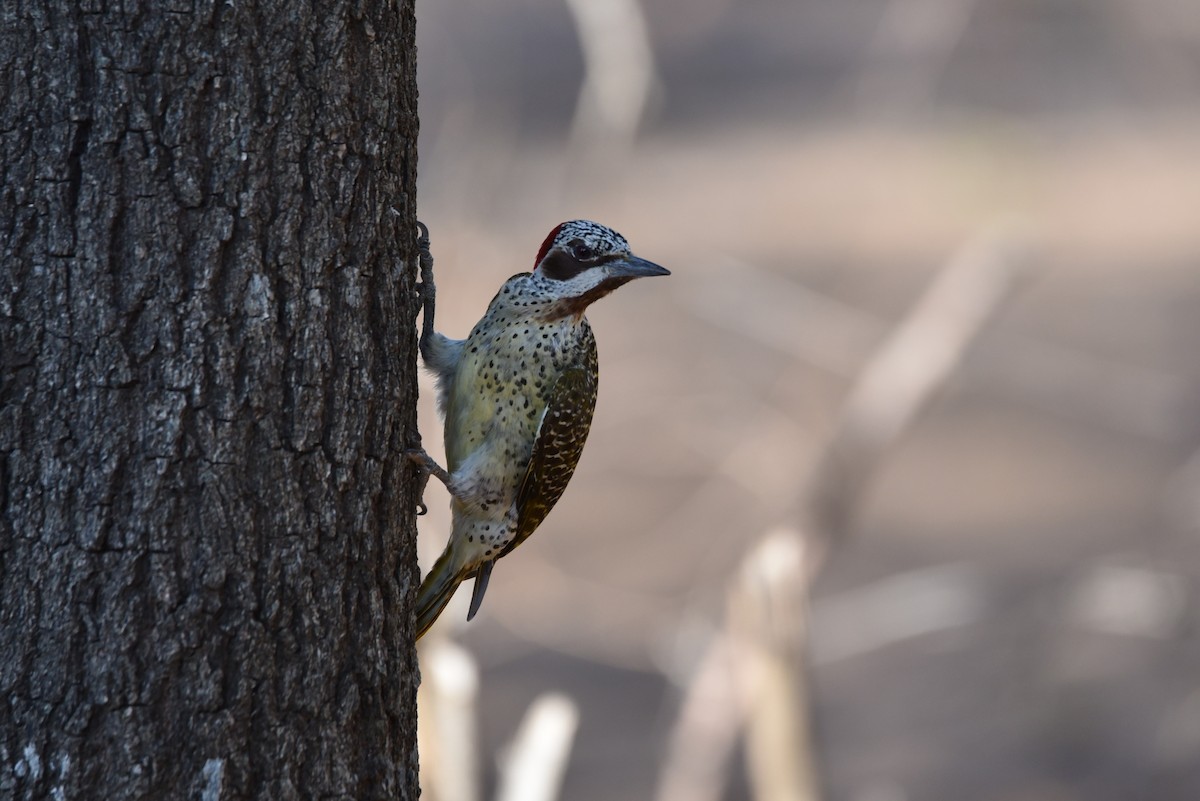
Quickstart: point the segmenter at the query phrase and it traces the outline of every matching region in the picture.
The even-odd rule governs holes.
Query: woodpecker
[[[420,447],[406,453],[423,473],[423,483],[431,473],[446,485],[451,495],[452,529],[446,548],[421,584],[416,601],[418,638],[428,630],[464,579],[475,578],[467,620],[472,619],[481,605],[495,561],[508,554],[532,534],[560,498],[574,472],[588,434],[597,396],[598,366],[595,339],[584,313],[590,304],[635,278],[670,274],[665,268],[633,255],[624,236],[592,221],[578,220],[558,224],[545,239],[535,258],[533,271],[512,276],[502,286],[466,340],[455,340],[433,331],[434,289],[427,228],[419,226],[424,317],[420,348],[425,365],[437,376],[439,410],[443,416],[447,465],[444,470]]]

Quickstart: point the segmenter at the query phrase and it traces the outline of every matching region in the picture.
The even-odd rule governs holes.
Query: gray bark
[[[281,0],[3,0],[0,17],[0,799],[416,798],[415,686],[411,601],[416,582],[413,474],[399,454],[415,428],[415,169],[417,128],[413,0],[285,2]]]

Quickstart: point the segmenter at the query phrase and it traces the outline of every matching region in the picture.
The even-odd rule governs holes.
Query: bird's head
[[[665,268],[634,255],[624,237],[608,227],[586,220],[575,220],[560,224],[551,231],[538,252],[533,273],[534,279],[547,288],[568,308],[563,310],[580,314],[589,304],[635,278],[670,274]]]

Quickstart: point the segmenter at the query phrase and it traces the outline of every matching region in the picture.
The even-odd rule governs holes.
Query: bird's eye
[[[586,261],[593,259],[596,255],[594,250],[584,243],[580,242],[573,245],[572,250],[572,254],[577,260]]]

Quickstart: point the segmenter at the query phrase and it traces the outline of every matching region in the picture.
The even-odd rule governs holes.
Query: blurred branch
[[[730,639],[723,633],[718,633],[711,640],[699,661],[687,689],[677,721],[671,732],[656,795],[656,801],[718,801],[723,797],[732,753],[741,724],[741,711],[734,692],[733,649]]]
[[[1008,333],[998,333],[978,343],[973,359],[962,367],[964,380],[1060,415],[1121,432],[1163,441],[1175,440],[1191,417],[1189,403],[1192,391],[1183,378],[1133,364],[1107,359],[1046,341]],[[697,281],[691,304],[693,312],[708,322],[839,375],[855,375],[886,335],[886,323],[860,310],[751,265],[738,262],[739,282],[728,281],[728,267],[717,271],[712,281]],[[729,307],[754,308],[753,315],[729,315]]]
[[[480,765],[477,728],[478,669],[469,651],[435,632],[424,639],[420,651],[423,680],[418,691],[418,731],[422,795],[436,801],[477,801],[480,797]],[[534,700],[502,762],[498,801],[553,801],[557,796],[579,716],[577,706],[563,694],[547,693]]]
[[[975,6],[975,0],[890,0],[885,7],[873,37],[864,55],[863,66],[855,90],[857,107],[872,113],[883,111],[912,111],[930,103],[936,85],[964,34]]]
[[[951,563],[931,566],[896,574],[836,594],[823,596],[819,604],[814,605],[809,626],[812,649],[819,664],[827,664],[872,652],[906,639],[976,623],[985,614],[987,603],[985,578],[967,565]]]
[[[768,534],[746,557],[730,594],[729,616],[746,719],[746,755],[754,797],[760,801],[815,801],[820,797],[809,727],[810,711],[808,676],[805,669],[807,640],[807,580],[812,571],[805,564],[805,546],[798,532],[784,530]]]
[[[1066,609],[1068,622],[1077,626],[1109,635],[1166,639],[1181,633],[1185,624],[1185,613],[1191,600],[1188,581],[1177,572],[1129,562],[1128,558],[1093,563],[1075,580]]]
[[[1152,93],[1153,100],[1166,101],[1193,94],[1195,85],[1194,57],[1190,54],[1196,43],[1200,27],[1197,23],[1194,7],[1190,3],[1167,0],[1143,0],[1137,3],[1109,2],[1098,4],[1097,11],[1107,17],[1112,29],[1127,32],[1123,43],[1125,47],[1137,46],[1138,58],[1127,59],[1126,66],[1140,90]]]
[[[599,145],[626,147],[637,131],[652,92],[657,84],[651,40],[639,0],[566,0],[578,33],[582,50],[585,72],[572,125],[571,141],[589,150]]]
[[[1167,518],[1179,529],[1185,531],[1200,531],[1200,450],[1187,459],[1167,482],[1164,500]]]
[[[951,261],[901,323],[867,363],[844,403],[839,421],[811,479],[807,507],[814,529],[806,533],[819,547],[844,536],[848,514],[887,449],[904,432],[940,386],[944,384],[980,331],[1012,290],[1022,258],[1015,243],[997,235],[987,235],[967,245]]]
[[[966,350],[1012,290],[1018,270],[1013,243],[988,235],[967,246],[952,260],[892,334],[868,361],[849,393],[838,423],[819,461],[805,496],[805,531],[769,533],[745,558],[732,586],[725,634],[716,636],[685,695],[660,786],[659,801],[675,801],[684,796],[668,794],[683,784],[678,777],[697,764],[724,765],[739,727],[746,725],[748,764],[756,797],[762,801],[819,798],[818,780],[811,745],[810,710],[806,666],[808,636],[807,601],[809,587],[831,545],[846,538],[850,511],[878,463],[961,361]],[[728,668],[730,650],[743,688],[738,707],[714,693],[711,686]],[[699,720],[695,709],[723,701],[731,706],[719,712],[708,708],[699,731],[680,731]]]
[[[478,690],[478,669],[468,650],[443,637],[432,635],[425,639],[421,649],[422,680],[418,693],[418,729],[422,793],[438,801],[476,801],[480,798],[476,722],[476,702]]]
[[[501,781],[497,797],[498,801],[553,801],[557,798],[579,717],[578,708],[571,699],[560,693],[548,693],[540,696],[534,701],[521,724],[506,757],[502,761]]]

